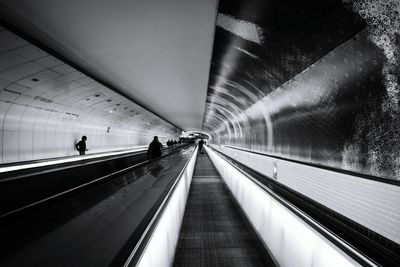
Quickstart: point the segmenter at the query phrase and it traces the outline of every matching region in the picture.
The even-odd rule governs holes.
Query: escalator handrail
[[[1,214],[0,215],[0,219],[2,219],[33,207],[55,199],[57,199],[68,194],[75,192],[89,186],[93,185],[102,181],[124,173],[139,167],[147,164],[153,160],[146,160],[141,162],[140,162],[131,166],[118,170],[90,181],[71,188],[45,198],[26,205],[11,211]],[[170,153],[160,156],[163,157],[167,156],[172,153],[176,152],[178,148],[183,148],[184,146],[173,149]],[[140,152],[136,154],[141,154]],[[186,169],[186,164],[185,167]]]
[[[38,172],[35,174],[42,174],[74,168],[80,167],[88,165],[95,164],[107,161],[129,157],[147,153],[147,148],[142,148],[135,150],[131,150],[124,152],[112,154],[104,154],[106,155],[99,154],[95,157],[88,158],[84,156],[70,156],[65,158],[69,158],[74,160],[63,162],[47,164],[42,166],[35,166],[24,168],[17,164],[10,166],[1,167],[0,163],[0,183],[7,182],[20,179],[25,178],[32,176],[32,172]],[[184,144],[173,148],[171,152],[179,148],[184,147]],[[9,167],[19,167],[14,170],[3,170]],[[35,160],[27,164],[35,164]],[[166,147],[162,151],[168,150],[170,148]],[[44,170],[39,170],[42,168],[49,168]],[[40,159],[38,163],[39,165],[42,161]],[[16,174],[19,172],[23,172],[23,174]],[[42,162],[49,162],[47,159]],[[56,158],[59,159],[64,159],[62,158]]]
[[[85,160],[101,159],[105,157],[117,156],[121,156],[133,153],[146,151],[147,147],[142,146],[135,149],[119,150],[103,152],[96,153],[84,155],[73,155],[41,159],[31,160],[14,162],[6,163],[0,163],[0,173],[3,173],[13,171],[15,167],[15,169],[21,169],[21,166],[24,166],[23,169],[31,168],[35,168],[37,164],[40,167],[55,165],[59,164]],[[62,163],[52,163],[60,161]],[[31,164],[34,167],[30,167]]]
[[[393,185],[400,186],[400,180],[396,180],[386,177],[372,176],[374,175],[354,171],[320,164],[293,159],[283,157],[275,155],[257,151],[253,151],[248,149],[234,146],[230,145],[220,145],[221,147],[225,147],[234,150],[236,150],[248,153],[262,156],[276,159],[288,162],[294,163],[311,167],[321,169],[338,173],[352,176],[357,178],[370,180],[382,183]]]
[[[130,254],[128,258],[125,262],[124,267],[132,266],[132,264],[136,265],[140,260],[144,250],[147,246],[152,235],[166,208],[168,203],[174,192],[178,183],[182,177],[188,166],[191,161],[196,154],[198,149],[198,145],[192,152],[193,153],[187,161],[185,165],[175,180],[173,184],[168,191],[168,192],[157,209],[151,220],[142,234],[139,240]]]
[[[103,162],[118,159],[129,157],[142,154],[146,152],[146,150],[140,149],[141,150],[134,151],[113,155],[106,155],[93,158],[79,158],[79,156],[73,158],[74,160],[62,162],[56,162],[54,161],[50,164],[46,164],[42,165],[33,163],[33,166],[29,166],[25,167],[16,165],[11,167],[17,167],[10,170],[0,170],[0,183],[7,182],[24,178],[31,177],[33,172],[36,176],[38,174],[42,174],[65,170]],[[3,167],[5,169],[9,167]]]
[[[144,165],[148,163],[149,161],[147,160],[134,165],[133,165],[117,171],[98,178],[85,183],[75,187],[69,189],[48,197],[29,204],[19,208],[3,214],[0,214],[0,219],[4,218],[8,216],[12,215],[27,209],[49,201],[79,190],[85,187],[92,185],[101,181],[126,172],[130,170]]]
[[[229,158],[222,153],[211,147],[207,147],[212,150],[233,167],[242,174],[249,179],[264,191],[297,216],[320,233],[329,240],[340,249],[344,251],[351,257],[364,266],[376,267],[381,265],[376,263],[367,256],[363,254],[356,249],[350,244],[319,223],[294,205],[283,198],[278,194],[272,190],[267,186],[246,172],[242,170],[232,162],[234,159]]]

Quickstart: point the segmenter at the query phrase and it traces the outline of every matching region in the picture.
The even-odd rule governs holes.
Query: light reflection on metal
[[[257,84],[253,81],[258,74],[254,71],[249,78],[236,77],[235,70],[224,70],[215,76],[211,76],[213,82],[210,86],[209,94],[203,127],[212,133],[215,143],[229,144],[253,150],[309,162],[395,179],[400,171],[400,165],[394,160],[381,161],[380,157],[397,146],[385,138],[380,139],[377,131],[373,130],[374,140],[368,140],[369,136],[364,136],[364,132],[369,132],[378,126],[369,124],[368,114],[377,119],[385,90],[383,86],[381,70],[385,57],[369,40],[368,31],[362,31],[306,68],[272,92],[262,97],[256,95],[254,88],[260,88],[263,84]],[[370,143],[369,148],[374,147],[374,151],[368,151],[363,143]],[[252,104],[247,107],[243,106],[246,101]],[[393,125],[389,127],[395,131],[398,127]],[[232,53],[232,48],[228,48],[226,53]],[[222,59],[235,57],[225,55]],[[376,122],[382,126],[384,121]],[[241,51],[235,47],[236,53]],[[236,43],[230,45],[239,47]],[[392,159],[394,154],[389,154]]]
[[[259,26],[254,23],[248,21],[244,21],[225,14],[219,13],[217,17],[217,26],[218,26],[246,40],[254,42],[258,44],[261,44],[263,38],[262,34],[262,30]]]
[[[41,162],[21,164],[13,165],[15,166],[10,166],[0,167],[0,173],[4,173],[17,170],[29,169],[33,168],[49,166],[59,164],[68,163],[85,160],[105,157],[114,156],[130,153],[138,152],[147,150],[147,146],[138,146],[138,147],[121,151],[100,153],[91,155],[87,155],[75,156],[66,158],[46,160]]]

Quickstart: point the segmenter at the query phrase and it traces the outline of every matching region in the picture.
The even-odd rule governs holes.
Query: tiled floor
[[[191,187],[183,221],[181,232],[175,257],[174,266],[186,267],[193,266],[263,266],[260,255],[252,238],[229,196],[219,174],[212,164],[208,156],[204,153],[198,155]]]

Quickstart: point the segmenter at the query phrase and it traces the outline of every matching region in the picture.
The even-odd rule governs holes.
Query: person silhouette
[[[154,138],[152,142],[150,144],[148,148],[147,155],[148,159],[151,160],[161,156],[162,155],[162,151],[161,150],[163,146],[162,145],[158,140],[158,136],[154,136]]]
[[[82,136],[82,140],[78,142],[75,146],[77,150],[78,150],[80,155],[85,155],[85,153],[88,149],[86,147],[86,142],[87,138],[86,136]]]
[[[204,141],[201,139],[198,144],[199,148],[199,150],[197,151],[202,152],[203,144],[204,146]]]

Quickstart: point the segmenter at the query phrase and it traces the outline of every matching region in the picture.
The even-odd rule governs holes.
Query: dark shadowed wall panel
[[[212,133],[214,143],[234,146],[291,159],[338,168],[391,179],[398,179],[400,172],[399,142],[400,130],[398,101],[399,53],[396,30],[376,29],[382,18],[368,12],[371,0],[362,5],[357,1],[290,1],[227,1],[221,0],[220,4],[203,129]],[[388,18],[388,29],[399,25],[399,17],[388,11],[399,9],[398,5],[379,5],[374,12]],[[377,1],[391,3],[395,1]]]

